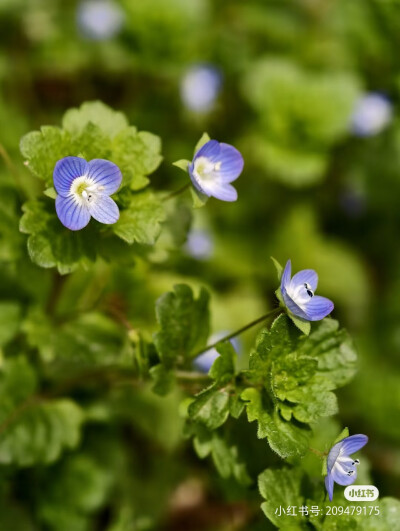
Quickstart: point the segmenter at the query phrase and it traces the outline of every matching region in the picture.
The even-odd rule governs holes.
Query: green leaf
[[[192,204],[193,208],[200,208],[204,206],[210,198],[207,195],[203,194],[197,190],[194,186],[191,186],[190,190],[192,198]]]
[[[154,342],[161,359],[166,366],[171,367],[180,359],[189,359],[194,350],[204,345],[208,337],[209,329],[209,312],[208,308],[209,296],[207,291],[202,287],[198,299],[194,298],[191,288],[183,284],[174,285],[174,291],[166,293],[159,298],[156,304],[156,315],[160,330],[154,335]]]
[[[215,348],[220,355],[215,360],[209,371],[209,376],[217,382],[218,384],[223,385],[230,381],[234,377],[235,373],[235,365],[237,357],[237,354],[230,341],[223,341]]]
[[[288,316],[281,315],[274,322],[270,330],[263,330],[258,337],[256,347],[250,356],[247,379],[259,385],[263,384],[266,393],[275,410],[280,412],[286,421],[293,419],[303,423],[312,423],[324,416],[329,416],[337,413],[337,400],[332,391],[348,382],[355,373],[356,354],[351,339],[344,330],[339,330],[337,321],[327,319],[315,324],[311,333],[308,337],[300,334],[291,324]]]
[[[303,473],[300,469],[290,468],[285,467],[277,470],[267,469],[259,475],[258,482],[258,486],[262,497],[266,500],[261,506],[264,513],[269,519],[274,524],[280,529],[301,529],[301,522],[306,521],[305,517],[300,514],[293,516],[283,514],[279,517],[275,512],[280,510],[280,508],[286,509],[290,506],[301,507],[305,503],[300,491]]]
[[[62,125],[64,129],[73,135],[79,135],[84,131],[88,124],[92,124],[98,127],[103,134],[113,139],[119,132],[128,127],[128,122],[125,116],[122,112],[115,111],[100,101],[84,102],[79,108],[72,108],[65,113],[62,121]]]
[[[194,150],[194,154],[196,154],[199,149],[209,141],[210,141],[210,137],[205,131],[197,143]]]
[[[186,173],[188,173],[188,166],[192,162],[186,159],[182,159],[171,163],[175,166],[179,168],[185,172]]]
[[[311,328],[311,324],[310,322],[306,320],[296,316],[289,311],[288,310],[288,315],[289,317],[295,325],[303,334],[307,336],[310,334]]]
[[[205,425],[208,429],[213,430],[225,423],[229,415],[229,409],[230,395],[226,390],[220,389],[215,384],[208,388],[205,389],[195,396],[188,409],[189,416],[195,421],[197,421]]]
[[[280,417],[279,413],[273,410],[272,406],[268,404],[264,393],[254,388],[249,388],[242,391],[241,398],[248,403],[246,405],[248,420],[249,422],[258,421],[258,430],[257,434],[260,439],[267,437],[270,447],[283,458],[294,456],[304,456],[308,449],[309,431],[304,427],[284,420]]]
[[[128,208],[121,211],[119,221],[111,226],[114,233],[129,244],[136,243],[149,245],[153,245],[160,234],[161,228],[161,224],[165,218],[165,212],[162,204],[158,198],[150,192],[145,192],[132,195]]]
[[[83,414],[80,408],[72,401],[68,399],[62,399],[46,402],[42,402],[34,400],[26,405],[23,409],[15,410],[14,414],[3,421],[2,425],[4,429],[0,436],[0,463],[7,464],[15,464],[22,467],[40,463],[47,464],[55,461],[65,449],[72,449],[78,445],[80,438],[80,430],[83,419]]]
[[[157,136],[148,132],[137,132],[136,127],[130,127],[121,131],[114,139],[113,144],[112,159],[119,167],[123,175],[123,186],[129,185],[132,190],[139,190],[147,185],[149,181],[147,176],[156,170],[162,161],[161,150],[161,139]]]
[[[62,158],[69,155],[78,155],[71,151],[69,135],[59,128],[51,126],[44,126],[38,131],[30,132],[21,139],[20,146],[21,153],[26,160],[27,167],[38,177],[46,182],[47,186],[52,186],[53,182],[53,173],[56,162]]]
[[[248,474],[246,466],[239,455],[238,449],[236,445],[230,443],[218,430],[210,431],[202,426],[195,426],[195,436],[193,442],[195,450],[198,456],[203,459],[211,454],[213,462],[219,473],[224,478],[235,477],[238,482],[243,485],[249,485],[252,481]]]
[[[161,396],[164,396],[170,393],[175,388],[176,380],[174,372],[166,369],[164,365],[160,363],[152,367],[149,372],[154,385],[152,387],[153,392]]]
[[[84,531],[88,529],[89,523],[89,516],[100,508],[104,503],[110,491],[112,477],[109,471],[104,469],[92,458],[84,454],[72,455],[59,465],[50,470],[43,486],[43,494],[40,499],[38,515],[40,520],[45,526],[58,531]]]
[[[55,191],[54,187],[49,187],[43,192],[45,196],[49,197],[50,198],[55,200],[57,196],[56,189]]]
[[[54,202],[44,199],[30,201],[24,204],[22,208],[24,213],[20,221],[20,231],[30,235],[27,242],[30,258],[36,264],[45,268],[57,267],[61,274],[71,273],[81,263],[94,261],[96,257],[95,247],[96,243],[94,224],[90,224],[80,231],[71,231],[64,227],[58,219],[55,211]]]
[[[273,257],[272,256],[270,257],[275,267],[277,272],[278,280],[279,281],[281,280],[282,272],[283,272],[283,268],[279,262]]]
[[[4,345],[10,341],[17,333],[19,329],[21,321],[21,309],[20,305],[16,302],[12,302],[0,301],[0,347]]]

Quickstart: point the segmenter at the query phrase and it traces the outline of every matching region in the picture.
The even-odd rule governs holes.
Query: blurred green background
[[[319,293],[335,301],[334,316],[355,336],[359,352],[359,373],[351,385],[339,392],[340,414],[335,421],[338,429],[348,425],[351,433],[366,433],[371,440],[364,452],[370,460],[372,479],[382,495],[400,497],[400,113],[400,3],[396,0],[127,0],[78,2],[57,0],[0,0],[0,142],[20,173],[24,172],[18,146],[21,135],[44,124],[58,125],[65,110],[88,100],[100,100],[126,113],[131,123],[162,137],[164,162],[150,180],[156,190],[176,190],[186,183],[184,174],[170,164],[175,160],[192,156],[193,148],[203,131],[242,150],[246,169],[236,183],[240,199],[232,204],[210,200],[205,208],[194,211],[187,244],[174,246],[168,231],[162,234],[148,262],[138,259],[135,267],[112,267],[100,263],[90,272],[78,271],[68,278],[57,312],[83,307],[96,297],[96,287],[84,290],[93,279],[106,290],[106,295],[136,327],[152,332],[155,326],[154,300],[178,281],[211,288],[213,332],[238,328],[275,306],[276,274],[269,258],[271,254],[282,263],[291,258],[294,269],[313,268],[320,274]],[[105,399],[93,383],[94,389],[76,391],[78,400],[89,405],[89,423],[79,447],[51,465],[16,469],[11,465],[0,468],[0,530],[28,529],[129,531],[135,529],[267,529],[268,523],[259,511],[257,493],[245,493],[237,486],[219,478],[211,463],[200,461],[181,437],[181,422],[177,414],[179,396],[159,398],[144,390],[114,388]],[[0,296],[3,301],[18,300],[26,317],[49,297],[51,274],[30,264],[23,235],[18,232],[20,204],[13,171],[0,161]],[[27,334],[41,333],[51,355],[51,331],[22,318]],[[243,365],[256,335],[254,329],[241,337]],[[189,225],[189,216],[183,209],[173,231]],[[39,194],[39,184],[27,173],[22,175],[26,185]],[[10,327],[2,326],[0,345],[8,342]],[[4,323],[10,310],[7,306],[1,313]]]

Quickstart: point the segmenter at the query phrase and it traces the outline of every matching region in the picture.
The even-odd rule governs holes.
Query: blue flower
[[[357,471],[356,467],[359,463],[359,459],[353,459],[349,456],[361,449],[368,441],[368,436],[361,434],[357,434],[345,438],[333,446],[328,455],[327,462],[327,475],[325,478],[325,485],[331,502],[333,497],[334,482],[340,485],[345,486],[351,485],[357,479]]]
[[[91,217],[104,224],[114,224],[119,218],[119,210],[117,205],[109,196],[117,191],[121,183],[122,177],[120,170],[116,165],[109,161],[101,159],[93,159],[88,163],[83,158],[70,156],[59,160],[54,168],[53,179],[55,188],[58,194],[56,198],[56,212],[62,224],[71,230],[79,230],[85,227],[89,222]]]
[[[352,117],[352,129],[355,135],[362,137],[372,136],[381,132],[388,124],[391,121],[393,113],[393,108],[390,100],[380,93],[371,92],[363,96],[357,102]]]
[[[209,371],[215,360],[220,355],[217,351],[216,348],[212,348],[197,357],[193,362],[194,365],[199,371],[207,373]],[[227,331],[219,331],[211,336],[209,340],[209,344],[213,344],[227,336],[231,332]],[[239,339],[237,337],[235,337],[230,340],[230,342],[235,350],[238,354],[241,348]]]
[[[207,260],[213,255],[214,249],[214,243],[210,233],[208,231],[199,229],[193,229],[188,233],[187,240],[185,246],[185,250],[188,255],[197,260]]]
[[[113,37],[120,31],[124,21],[124,14],[120,6],[116,3],[110,0],[85,0],[79,4],[77,16],[78,20],[78,25],[83,35],[89,39],[101,41],[102,40],[107,40]]]
[[[185,106],[190,110],[195,112],[204,113],[211,110],[219,93],[222,82],[222,77],[220,71],[212,65],[194,65],[186,71],[181,81],[180,90],[181,98]]]
[[[322,319],[332,312],[334,305],[330,300],[324,297],[314,295],[318,282],[318,274],[313,270],[309,269],[300,271],[291,278],[291,261],[289,259],[281,276],[281,291],[284,302],[289,311],[296,316],[309,321],[318,321]]]
[[[237,191],[230,183],[238,178],[243,169],[244,163],[241,153],[231,145],[214,140],[210,140],[198,150],[188,168],[190,177],[195,188],[201,193],[209,197],[213,196],[218,199],[225,201],[235,201],[237,198]]]

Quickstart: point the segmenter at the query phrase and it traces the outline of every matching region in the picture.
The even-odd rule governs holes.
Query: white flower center
[[[96,200],[97,196],[104,191],[104,186],[98,186],[93,179],[89,177],[84,175],[76,178],[73,181],[70,188],[70,193],[74,198],[76,202],[82,205],[87,204]]]
[[[215,172],[221,168],[221,162],[214,163],[207,158],[200,156],[195,160],[194,165],[193,172],[196,178],[203,182],[211,181],[215,180]]]
[[[308,283],[299,284],[294,286],[292,282],[290,282],[287,288],[287,293],[291,298],[300,308],[304,310],[311,299],[315,295],[311,287]]]

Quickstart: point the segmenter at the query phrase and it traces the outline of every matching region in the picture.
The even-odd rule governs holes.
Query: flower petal
[[[219,158],[220,150],[220,143],[215,140],[209,140],[196,152],[194,156],[193,161],[199,157],[206,157],[213,162],[218,162]]]
[[[103,187],[102,193],[109,195],[113,194],[119,189],[122,179],[122,175],[119,167],[110,161],[102,159],[93,159],[88,164],[88,170],[87,175],[99,186]]]
[[[224,184],[216,182],[205,187],[206,193],[210,192],[210,195],[220,200],[231,202],[236,201],[238,196],[237,192],[235,188],[229,184]]]
[[[328,474],[325,478],[325,485],[329,496],[329,500],[332,501],[333,498],[334,482],[332,475],[329,473]]]
[[[291,278],[291,260],[289,259],[286,264],[281,277],[281,289],[286,287],[289,283]]]
[[[241,154],[237,149],[230,145],[225,143],[220,143],[220,152],[217,163],[220,163],[220,168],[216,172],[220,179],[220,182],[225,183],[229,183],[237,179],[243,170],[244,162],[243,158]]]
[[[321,296],[313,296],[309,301],[306,306],[305,311],[307,316],[306,318],[311,321],[317,321],[321,320],[325,317],[331,313],[334,308],[333,302],[326,298]]]
[[[100,195],[95,197],[92,201],[88,203],[88,209],[92,217],[98,221],[105,224],[112,224],[119,220],[119,210],[117,204],[107,195]]]
[[[312,290],[314,291],[317,289],[318,281],[318,275],[314,270],[310,269],[305,269],[295,274],[292,279],[291,282],[294,288],[300,285],[304,285],[306,283],[310,285]]]
[[[333,468],[332,467],[331,475],[334,481],[340,485],[344,486],[351,485],[356,480],[357,476],[357,472],[356,468],[351,475],[348,475],[348,471],[347,468],[341,466],[338,460]]]
[[[73,231],[79,230],[85,227],[90,222],[90,214],[86,204],[79,204],[73,196],[65,197],[58,195],[56,198],[55,204],[57,215],[64,226]]]
[[[286,306],[290,312],[296,316],[301,318],[305,320],[310,320],[310,319],[306,313],[298,306],[288,294],[285,288],[281,288],[281,292]]]
[[[368,441],[368,436],[361,434],[355,434],[344,439],[337,444],[341,444],[341,455],[350,455],[356,452],[366,445]]]
[[[76,178],[85,175],[88,165],[85,159],[78,157],[69,156],[58,161],[55,166],[53,174],[53,180],[55,188],[58,194],[65,197],[69,194],[72,182]]]

